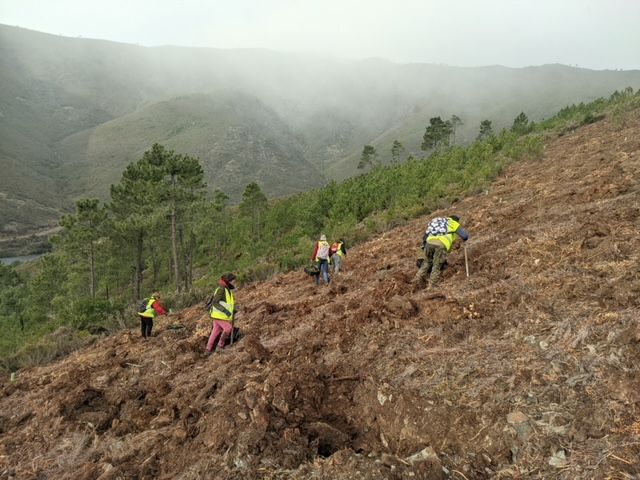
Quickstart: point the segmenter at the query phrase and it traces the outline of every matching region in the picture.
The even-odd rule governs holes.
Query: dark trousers
[[[141,324],[141,333],[143,338],[146,338],[151,337],[151,334],[153,326],[153,318],[146,317],[140,316]]]

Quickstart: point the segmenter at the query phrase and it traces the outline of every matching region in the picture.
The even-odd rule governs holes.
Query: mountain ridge
[[[116,119],[124,120],[137,112],[150,112],[152,104],[185,96],[234,90],[256,98],[280,118],[274,122],[290,130],[286,141],[265,158],[249,150],[235,156],[231,147],[227,145],[225,158],[238,162],[270,163],[282,156],[291,169],[298,157],[299,178],[314,178],[298,186],[293,181],[283,184],[273,175],[263,183],[257,173],[261,168],[245,168],[226,193],[237,200],[246,184],[256,180],[269,195],[286,195],[317,185],[314,168],[322,179],[343,179],[359,173],[356,166],[363,145],[374,142],[383,163],[389,163],[393,131],[402,133],[407,152],[420,155],[421,133],[431,117],[457,115],[465,121],[458,131],[460,142],[474,139],[481,119],[492,119],[495,129],[508,128],[514,117],[523,110],[535,122],[571,103],[590,100],[628,86],[640,88],[640,72],[593,71],[563,66],[526,67],[518,70],[505,67],[448,67],[430,64],[396,64],[386,61],[352,61],[252,49],[234,50],[179,47],[144,47],[101,40],[67,38],[0,25],[0,162],[8,167],[7,179],[1,188],[6,197],[0,202],[0,234],[10,236],[52,227],[60,213],[70,211],[77,197],[97,196],[103,198],[110,185],[122,172],[93,167],[101,176],[91,179],[72,174],[72,166],[94,158],[80,137],[92,129],[96,143],[101,132],[108,132]],[[130,137],[144,139],[127,150],[124,159],[134,159],[162,138],[147,136],[131,123]],[[209,142],[205,130],[180,154],[195,151]],[[215,170],[218,161],[201,155],[205,170]],[[258,139],[272,135],[264,123],[254,133]],[[22,201],[28,191],[30,208],[15,208],[16,201]],[[122,162],[111,162],[113,168],[121,168]],[[220,186],[210,178],[211,188]],[[274,162],[273,171],[283,169]],[[155,119],[140,119],[141,124]]]

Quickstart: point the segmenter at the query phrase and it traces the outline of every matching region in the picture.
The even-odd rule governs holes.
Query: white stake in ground
[[[464,254],[465,262],[466,276],[468,279],[469,275],[469,269],[466,244],[467,243],[463,244]]]

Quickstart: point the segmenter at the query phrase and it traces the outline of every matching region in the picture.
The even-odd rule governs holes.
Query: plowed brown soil
[[[0,391],[0,477],[20,479],[482,479],[487,478],[640,479],[640,189],[640,114],[622,128],[604,120],[548,142],[544,159],[513,164],[488,191],[434,214],[458,213],[472,237],[468,243],[470,277],[466,279],[462,249],[453,252],[438,290],[411,292],[416,253],[427,218],[416,219],[348,252],[344,272],[334,277],[330,287],[316,287],[302,271],[280,275],[264,283],[240,286],[236,294],[244,337],[225,354],[202,356],[209,323],[198,306],[157,322],[155,338],[142,343],[136,330],[105,338],[57,363],[20,372],[16,382],[5,380]],[[180,332],[167,328],[178,319],[187,327]]]

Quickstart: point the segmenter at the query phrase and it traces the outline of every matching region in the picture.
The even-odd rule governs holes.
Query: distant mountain
[[[231,194],[233,200],[238,200],[249,179],[255,179],[272,195],[283,195],[320,186],[325,183],[325,178],[304,156],[303,147],[289,126],[274,112],[257,99],[238,92],[219,92],[212,94],[195,94],[155,103],[95,127],[70,136],[59,142],[57,152],[66,161],[60,168],[60,177],[68,180],[65,193],[72,198],[91,192],[104,197],[108,192],[108,186],[118,182],[127,164],[140,158],[150,145],[157,142],[174,151],[199,157],[203,164],[208,185]]]
[[[55,223],[61,212],[72,207],[74,198],[86,196],[108,197],[109,185],[118,181],[126,163],[137,159],[156,142],[201,159],[210,185],[238,199],[247,183],[256,180],[268,195],[284,195],[314,187],[332,178],[341,179],[358,173],[356,166],[363,144],[374,144],[384,162],[390,161],[390,144],[397,139],[405,145],[406,153],[421,154],[420,145],[429,117],[458,115],[464,122],[456,136],[458,142],[470,142],[477,133],[480,119],[491,119],[496,129],[509,126],[521,110],[533,121],[551,115],[567,104],[591,100],[628,86],[640,88],[640,71],[593,71],[557,65],[516,69],[501,67],[464,68],[422,64],[400,65],[380,60],[351,61],[251,49],[235,50],[170,47],[149,48],[98,40],[69,38],[0,25],[0,236],[33,231]]]

